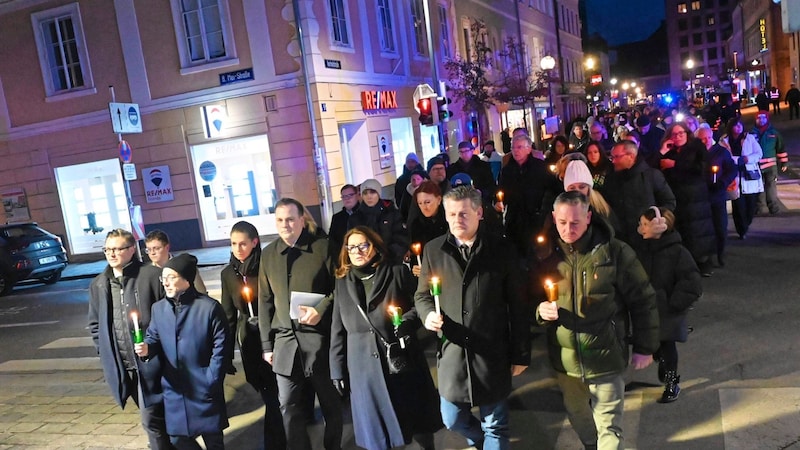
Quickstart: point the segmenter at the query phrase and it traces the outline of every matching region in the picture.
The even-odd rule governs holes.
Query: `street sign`
[[[130,145],[125,140],[121,140],[118,145],[120,158],[123,163],[130,163],[132,159],[132,149]]]
[[[136,169],[135,164],[131,163],[123,164],[123,173],[125,181],[132,181],[137,179]]]
[[[114,133],[142,133],[142,128],[141,117],[138,104],[128,103],[117,103],[111,102],[109,106]]]

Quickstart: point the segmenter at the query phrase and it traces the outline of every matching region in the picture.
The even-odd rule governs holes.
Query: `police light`
[[[417,103],[417,107],[420,112],[419,120],[422,125],[434,125],[434,117],[432,111],[432,103],[431,98],[421,98]]]

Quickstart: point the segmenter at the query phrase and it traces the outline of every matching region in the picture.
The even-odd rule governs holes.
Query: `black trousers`
[[[666,371],[677,371],[678,363],[678,355],[676,341],[661,341],[659,349],[654,356],[657,358],[663,359],[664,363],[664,367]]]
[[[727,201],[723,200],[724,201],[713,201],[710,203],[711,207],[712,217],[715,234],[717,255],[720,260],[723,258],[727,237],[728,218],[726,205]]]
[[[755,194],[743,194],[737,199],[732,201],[732,212],[735,228],[740,237],[744,236],[748,231],[756,212],[758,195],[757,193]]]
[[[176,450],[202,450],[202,448],[196,441],[196,437],[182,436],[170,436],[170,440],[175,447]],[[224,450],[224,439],[223,432],[221,431],[218,433],[201,434],[206,450]]]
[[[166,430],[165,413],[163,402],[145,407],[141,402],[142,395],[141,384],[137,371],[133,370],[127,372],[128,383],[137,387],[131,391],[136,393],[133,399],[140,410],[140,416],[142,425],[148,437],[149,445],[151,449],[158,450],[169,450],[173,448]]]
[[[790,119],[796,118],[800,118],[800,103],[789,103],[789,113]]]
[[[341,450],[343,420],[341,399],[334,387],[331,380],[329,370],[318,370],[308,377],[304,375],[299,359],[297,359],[291,376],[276,374],[277,380],[280,404],[287,441],[287,448],[293,450],[312,450],[312,446],[307,432],[308,418],[313,415],[313,410],[309,412],[308,389],[316,392],[325,422],[324,439],[324,446],[326,450]]]

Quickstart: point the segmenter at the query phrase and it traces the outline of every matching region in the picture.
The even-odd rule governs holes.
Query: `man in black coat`
[[[452,179],[457,173],[465,173],[470,176],[474,187],[481,191],[485,203],[491,201],[495,194],[496,186],[489,163],[482,161],[478,155],[475,155],[472,145],[468,140],[458,143],[459,159],[447,168],[447,178]]]
[[[108,233],[103,249],[108,265],[105,270],[94,279],[89,288],[89,329],[101,362],[105,379],[117,404],[124,408],[129,397],[139,406],[142,424],[147,434],[151,449],[172,449],[166,429],[164,408],[160,378],[161,370],[158,360],[143,361],[134,354],[134,332],[137,326],[141,337],[149,324],[152,304],[159,300],[160,288],[157,277],[140,277],[142,263],[134,257],[136,253],[136,241],[128,230],[116,229]]]
[[[503,191],[503,197],[495,205],[495,210],[503,215],[507,236],[522,255],[526,256],[530,247],[532,237],[538,235],[542,228],[544,216],[550,212],[553,199],[562,189],[560,181],[548,168],[544,161],[532,156],[532,140],[526,135],[518,135],[512,139],[512,158],[501,171],[498,191]]]
[[[652,168],[643,161],[637,161],[638,148],[634,142],[628,141],[622,141],[615,145],[610,156],[615,170],[607,176],[601,191],[618,220],[615,237],[631,245],[638,244],[641,238],[637,231],[640,216],[643,211],[651,206],[656,206],[675,211],[676,199],[663,174],[658,170]]]
[[[800,118],[800,91],[793,82],[791,83],[790,88],[787,92],[785,97],[785,101],[789,108],[789,120]]]
[[[331,381],[328,356],[334,283],[332,256],[328,240],[310,233],[305,229],[304,208],[299,201],[284,197],[276,203],[275,213],[277,229],[280,238],[269,244],[262,252],[259,275],[259,291],[258,295],[259,327],[264,360],[271,364],[277,378],[279,396],[287,438],[288,448],[308,450],[312,448],[306,428],[309,412],[305,394],[309,389],[316,392],[325,421],[324,444],[326,450],[340,450],[343,422],[340,396]],[[292,298],[307,297],[320,297],[314,305],[292,304]]]
[[[530,321],[532,311],[525,295],[523,275],[513,246],[504,239],[480,230],[482,212],[480,192],[469,186],[459,186],[444,195],[445,216],[449,226],[448,233],[432,240],[425,247],[418,287],[415,297],[415,306],[427,329],[441,333],[443,338],[438,355],[438,377],[442,418],[445,426],[467,438],[469,444],[484,449],[507,448],[509,440],[509,419],[507,397],[511,391],[511,378],[522,373],[530,363]],[[436,276],[439,282],[435,297],[429,288],[429,281]],[[480,421],[470,413],[471,407],[479,407]]]
[[[345,184],[340,191],[343,206],[341,211],[335,213],[332,217],[328,235],[330,240],[332,249],[336,251],[342,247],[345,233],[354,226],[350,223],[350,219],[359,206],[361,199],[359,188],[351,184]]]
[[[636,133],[638,134],[640,143],[638,153],[638,159],[642,160],[652,167],[657,169],[660,156],[658,152],[661,146],[661,140],[663,139],[665,131],[659,128],[652,126],[650,118],[645,114],[636,119]]]

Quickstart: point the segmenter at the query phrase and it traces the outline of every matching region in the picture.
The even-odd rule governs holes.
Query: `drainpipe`
[[[304,33],[301,24],[299,0],[292,0],[292,4],[296,27],[298,34],[299,46],[301,54],[301,68],[303,76],[307,108],[311,129],[311,134],[313,142],[313,146],[316,178],[320,204],[321,226],[326,229],[328,228],[333,214],[327,159],[324,149],[319,147],[317,137],[316,117],[313,105],[311,89],[308,73],[307,55],[304,40]]]

